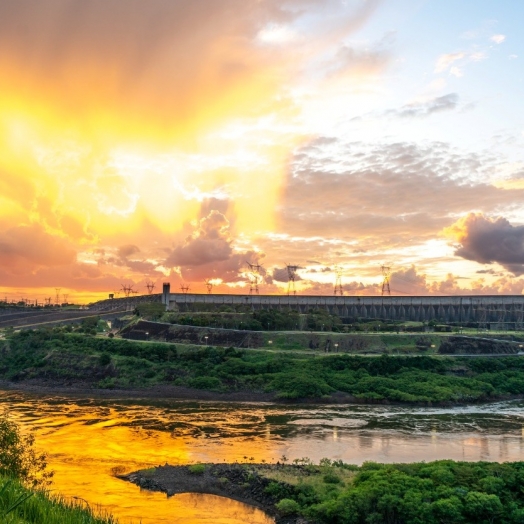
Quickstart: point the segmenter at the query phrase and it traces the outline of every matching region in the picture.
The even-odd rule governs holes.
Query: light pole
[[[203,337],[205,338],[205,343],[207,347],[208,341],[208,336]]]

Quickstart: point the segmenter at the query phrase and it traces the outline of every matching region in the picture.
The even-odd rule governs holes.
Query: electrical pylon
[[[291,265],[287,264],[286,267],[288,274],[288,283],[287,294],[289,295],[291,294],[296,295],[296,292],[295,283],[297,275],[297,271],[301,267],[297,265]]]
[[[254,294],[259,294],[259,289],[258,285],[261,280],[260,272],[261,274],[262,264],[254,264],[246,262],[249,268],[250,273],[249,277],[250,287],[250,295]]]
[[[389,296],[391,295],[390,286],[391,267],[390,266],[382,265],[381,268],[383,278],[381,294],[383,297],[385,294]]]
[[[342,270],[337,265],[335,268],[335,274],[336,276],[334,290],[334,295],[336,296],[338,295],[343,296],[342,275]]]

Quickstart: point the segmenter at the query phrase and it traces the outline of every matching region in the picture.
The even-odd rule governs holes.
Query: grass
[[[318,492],[322,492],[326,490],[326,484],[338,484],[340,488],[349,485],[352,481],[356,474],[355,470],[342,467],[330,463],[318,466],[310,465],[278,468],[261,466],[259,472],[264,477],[274,481],[295,486],[302,485],[305,481]],[[337,482],[329,482],[330,477],[339,479]]]
[[[104,515],[95,511],[86,502],[68,501],[60,496],[52,495],[44,491],[32,491],[26,488],[18,481],[4,477],[0,477],[0,521],[4,524],[117,524],[117,520],[108,515]]]

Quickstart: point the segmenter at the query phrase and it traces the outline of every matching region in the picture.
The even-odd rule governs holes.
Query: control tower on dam
[[[426,321],[435,320],[444,322],[509,323],[515,323],[515,327],[523,328],[524,304],[524,295],[424,296],[368,296],[256,295],[168,293],[166,289],[162,296],[162,301],[168,310],[183,311],[195,311],[200,306],[247,306],[254,310],[265,309],[294,310],[302,314],[315,309],[324,309],[343,318],[379,319],[405,321]]]

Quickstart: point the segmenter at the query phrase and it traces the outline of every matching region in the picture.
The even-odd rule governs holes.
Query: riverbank
[[[20,382],[12,382],[0,380],[0,391],[27,393],[35,395],[58,395],[71,398],[88,399],[137,400],[146,399],[156,401],[163,401],[167,400],[182,401],[222,402],[243,403],[267,403],[285,405],[349,405],[435,407],[448,407],[474,405],[483,405],[503,401],[524,399],[524,394],[502,396],[485,399],[461,402],[453,401],[431,402],[401,402],[384,399],[380,400],[357,398],[355,396],[339,392],[323,397],[308,397],[296,399],[283,399],[272,393],[241,391],[225,393],[166,385],[159,385],[146,388],[124,389],[116,388],[108,389],[94,388],[88,384],[82,383],[60,386],[54,385],[51,381],[31,380]]]
[[[124,396],[175,398],[190,400],[344,403],[430,405],[442,406],[495,401],[516,398],[524,394],[524,359],[517,356],[494,359],[485,357],[471,358],[416,356],[409,357],[384,355],[373,358],[347,354],[328,355],[320,358],[313,355],[283,351],[262,351],[215,347],[179,348],[172,344],[144,343],[44,330],[21,332],[0,343],[0,378],[10,388],[50,392],[56,390],[103,396],[109,390]]]
[[[277,524],[329,524],[335,522],[368,523],[372,520],[376,524],[392,522],[435,524],[445,522],[519,524],[524,516],[524,501],[521,495],[521,485],[524,474],[524,462],[498,464],[482,462],[470,463],[447,460],[428,463],[390,464],[366,463],[359,467],[338,461],[322,460],[319,465],[313,465],[305,458],[293,465],[278,464],[198,464],[187,466],[160,466],[118,477],[148,490],[165,492],[169,497],[184,492],[208,493],[232,498],[258,507],[274,517]]]

